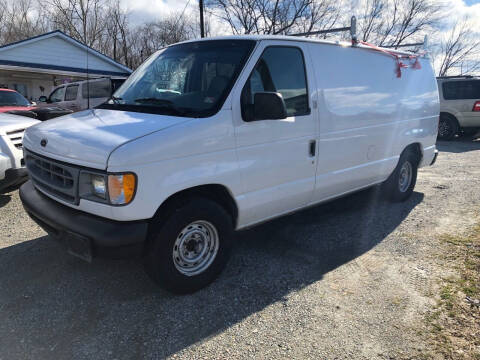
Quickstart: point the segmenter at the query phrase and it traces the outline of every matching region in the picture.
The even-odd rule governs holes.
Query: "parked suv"
[[[438,128],[439,106],[436,81],[429,59],[424,56],[412,61],[413,53],[395,52],[411,67],[394,73],[394,59],[364,45],[350,46],[293,37],[261,36],[237,36],[188,42],[168,46],[152,56],[131,75],[109,101],[92,110],[81,112],[28,129],[24,138],[25,158],[31,180],[21,187],[20,196],[26,210],[46,231],[67,244],[69,252],[87,260],[109,252],[144,255],[147,273],[161,286],[178,293],[192,292],[205,286],[216,278],[227,262],[233,239],[232,232],[381,183],[385,196],[393,201],[405,201],[413,193],[418,168],[433,164],[437,155],[435,144]]]
[[[441,77],[437,78],[440,100],[440,117],[438,137],[443,140],[450,140],[462,132],[471,133],[480,129],[480,77],[468,76]]]
[[[93,108],[103,103],[109,99],[113,93],[124,81],[123,79],[114,79],[103,78],[92,80],[75,82],[64,85],[58,86],[52,91],[48,98],[46,97],[40,97],[39,101],[42,103],[53,104],[62,108],[77,111]]]

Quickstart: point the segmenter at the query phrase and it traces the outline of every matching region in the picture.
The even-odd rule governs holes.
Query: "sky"
[[[182,12],[185,7],[187,12],[198,12],[198,0],[122,0],[124,6],[132,12],[132,18],[135,22],[142,23],[146,21],[153,20],[167,14],[174,12]],[[480,0],[434,0],[444,2],[448,4],[452,11],[450,19],[457,19],[466,14],[469,14],[480,19]],[[359,1],[357,0],[351,0],[353,5]],[[480,30],[480,21],[478,21],[479,25]]]

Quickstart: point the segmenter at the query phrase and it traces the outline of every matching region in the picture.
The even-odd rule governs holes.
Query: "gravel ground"
[[[234,254],[226,270],[214,284],[193,295],[178,297],[159,290],[144,273],[140,261],[94,260],[92,265],[67,255],[61,245],[51,239],[27,217],[22,209],[17,190],[0,196],[0,359],[158,359],[166,357],[187,359],[208,358],[239,358],[386,359],[411,358],[430,351],[424,335],[424,313],[435,304],[432,298],[438,278],[448,270],[440,268],[434,257],[440,234],[466,231],[474,223],[480,202],[480,142],[471,139],[438,144],[441,153],[435,166],[421,170],[415,192],[408,202],[393,205],[379,201],[375,190],[369,190],[280,219],[238,234]]]

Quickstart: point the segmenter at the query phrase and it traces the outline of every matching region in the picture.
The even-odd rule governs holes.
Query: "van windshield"
[[[254,46],[255,42],[250,40],[214,40],[187,43],[171,46],[155,54],[136,70],[115,93],[111,100],[98,107],[103,108],[191,117],[206,117],[215,114],[223,104],[237,77]]]

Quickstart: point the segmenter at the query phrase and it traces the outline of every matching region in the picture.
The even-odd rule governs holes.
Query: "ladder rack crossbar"
[[[294,34],[289,34],[292,36],[304,36],[315,35],[331,33],[340,32],[344,32],[349,31],[352,39],[352,43],[356,44],[357,42],[356,27],[356,17],[352,16],[350,20],[350,26],[348,27],[335,28],[331,29],[322,30],[306,32]]]
[[[291,36],[305,36],[322,34],[339,32],[350,31],[351,29],[351,27],[344,27],[340,28],[336,28],[324,30],[315,31],[300,33],[295,34],[291,34]]]
[[[422,43],[411,43],[407,44],[393,45],[389,45],[381,46],[384,48],[393,48],[408,47],[419,46],[423,46],[424,44],[424,42],[420,42]]]

